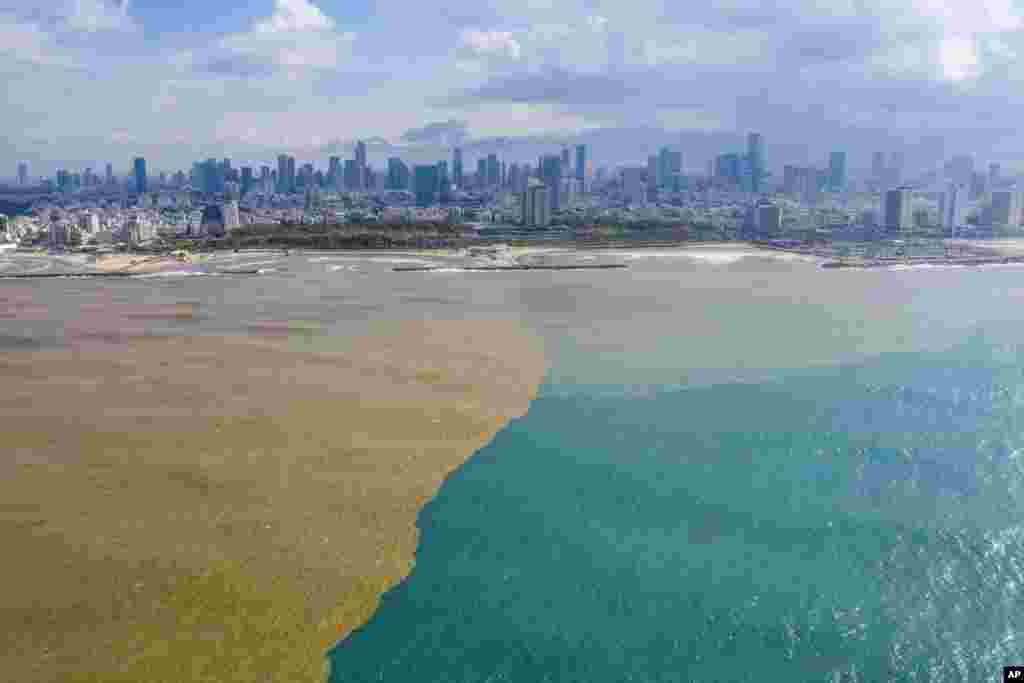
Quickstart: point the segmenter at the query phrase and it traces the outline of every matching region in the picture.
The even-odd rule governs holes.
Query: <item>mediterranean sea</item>
[[[1023,660],[1024,484],[1024,330],[1012,312],[1020,270],[861,273],[837,280],[806,265],[745,259],[675,264],[673,278],[649,255],[631,280],[598,301],[581,287],[561,328],[549,314],[540,322],[559,351],[537,401],[451,477],[418,517],[422,534],[413,573],[384,598],[374,618],[330,652],[331,681],[993,681],[1005,665]]]

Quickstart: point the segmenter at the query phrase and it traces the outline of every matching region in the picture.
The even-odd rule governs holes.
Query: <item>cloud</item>
[[[335,26],[334,20],[327,16],[317,7],[306,0],[275,0],[275,8],[273,14],[268,18],[257,23],[254,27],[254,31],[267,33],[308,31],[326,31],[333,30]]]
[[[402,141],[419,144],[458,145],[468,136],[468,127],[466,121],[449,120],[447,121],[431,123],[421,127],[408,130],[401,136]]]
[[[128,14],[129,0],[70,0],[66,10],[64,27],[73,31],[92,33],[110,31],[135,31],[136,25]]]
[[[460,35],[459,42],[460,46],[477,56],[486,57],[496,57],[512,59],[519,59],[522,51],[520,44],[509,31],[483,30],[472,28],[463,30]]]
[[[192,59],[198,72],[219,76],[246,78],[270,76],[282,70],[296,74],[305,70],[327,70],[336,68],[346,55],[355,37],[354,33],[337,31],[335,21],[307,0],[275,0],[274,11],[270,16],[255,23],[250,30],[225,36],[212,49]]]

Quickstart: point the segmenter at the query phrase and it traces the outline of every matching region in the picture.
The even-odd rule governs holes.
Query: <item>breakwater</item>
[[[515,271],[538,270],[592,270],[623,269],[628,268],[627,264],[543,265],[533,265],[521,264],[516,265],[474,266],[454,266],[456,269],[467,271]],[[395,272],[425,272],[445,270],[450,270],[453,266],[397,266],[391,269]]]

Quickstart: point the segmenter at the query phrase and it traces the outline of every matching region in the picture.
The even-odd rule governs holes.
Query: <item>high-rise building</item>
[[[500,166],[498,160],[497,155],[492,153],[487,156],[486,161],[486,184],[490,187],[497,187],[500,183]]]
[[[991,225],[996,226],[1017,227],[1021,225],[1022,211],[1021,193],[1014,191],[997,191],[992,194],[991,211]]]
[[[750,170],[750,191],[755,192],[761,192],[764,180],[766,176],[766,166],[763,137],[760,133],[750,132],[747,137],[747,158]]]
[[[442,202],[446,201],[450,198],[451,182],[449,174],[448,163],[445,159],[437,162],[438,188],[439,198]]]
[[[461,148],[456,147],[453,149],[452,170],[452,179],[455,186],[460,189],[463,188],[464,184],[463,154]]]
[[[981,199],[985,194],[987,190],[987,176],[983,173],[976,172],[972,173],[970,178],[969,193],[970,198],[972,201]]]
[[[648,170],[641,167],[631,167],[622,169],[623,196],[626,203],[637,206],[643,206],[646,202],[646,189],[644,181]]]
[[[416,203],[420,206],[430,206],[436,202],[439,185],[438,169],[437,165],[416,165],[414,168],[414,190]]]
[[[114,185],[115,181],[112,164],[108,162],[105,169],[105,181],[107,185]]]
[[[289,184],[289,156],[283,154],[278,156],[277,181],[277,186],[276,191],[280,194],[286,194],[292,192],[294,188]]]
[[[657,188],[660,183],[658,156],[656,155],[649,155],[647,159],[646,172],[646,183],[649,190]]]
[[[487,162],[486,158],[477,159],[477,165],[475,183],[477,187],[482,188],[486,186],[487,182]]]
[[[672,153],[669,147],[665,146],[659,150],[658,161],[658,186],[663,187],[670,186],[675,175],[672,168],[673,162]]]
[[[226,181],[223,172],[223,166],[218,163],[216,159],[211,158],[202,164],[202,177],[201,186],[204,193],[211,194],[218,194],[224,192]]]
[[[951,237],[956,237],[956,231],[964,225],[965,207],[965,193],[962,186],[951,183],[940,199],[939,212],[941,228],[949,232]]]
[[[366,189],[367,183],[367,178],[369,171],[367,160],[367,151],[365,142],[360,140],[356,142],[355,151],[355,159],[358,170],[358,185],[356,189]]]
[[[884,182],[886,178],[886,173],[885,156],[884,152],[875,152],[872,157],[871,176],[874,181],[878,183]]]
[[[550,204],[551,192],[549,188],[536,179],[531,179],[521,195],[521,208],[522,224],[527,227],[545,227],[549,225],[550,221],[551,208]]]
[[[17,170],[18,180],[18,184],[23,186],[28,184],[28,165],[23,162],[18,164]]]
[[[841,151],[830,153],[829,162],[829,187],[832,192],[842,192],[846,186],[846,153]]]
[[[580,144],[575,147],[575,177],[580,181],[584,181],[586,173],[587,150],[586,145]]]
[[[137,193],[145,193],[147,190],[147,178],[146,163],[145,159],[141,157],[134,158],[133,166],[135,189]]]
[[[905,161],[905,154],[901,151],[895,151],[890,153],[890,161],[888,171],[888,182],[890,186],[895,187],[901,184],[903,180]]]
[[[552,213],[559,212],[562,208],[562,204],[559,190],[562,174],[561,157],[557,155],[550,155],[541,158],[539,171],[540,179],[545,186],[549,188],[549,195],[550,209]]]
[[[887,230],[899,231],[911,228],[913,224],[913,215],[911,202],[912,198],[911,189],[904,187],[889,190],[885,193],[884,214],[884,225]]]
[[[717,155],[715,160],[714,173],[715,177],[720,183],[730,185],[739,185],[741,173],[741,155],[733,153]]]
[[[989,188],[993,190],[999,187],[1001,180],[1001,167],[999,163],[989,163],[988,184]]]
[[[328,172],[326,181],[328,186],[335,188],[339,187],[342,177],[342,167],[340,157],[336,156],[330,156],[329,161]]]
[[[250,192],[254,184],[253,168],[249,167],[242,167],[241,172],[241,193],[243,197]]]
[[[971,182],[974,171],[974,160],[972,155],[956,155],[945,166],[946,175],[957,185],[968,186]]]
[[[405,190],[409,189],[409,171],[407,165],[399,158],[393,157],[388,159],[387,164],[387,188],[393,190]]]
[[[362,173],[357,160],[353,159],[346,159],[344,162],[344,185],[347,190],[357,190],[361,188],[361,177]]]

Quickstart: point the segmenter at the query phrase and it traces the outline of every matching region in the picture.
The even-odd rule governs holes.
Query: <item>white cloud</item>
[[[130,31],[135,29],[135,25],[128,13],[129,0],[70,0],[65,9],[64,27],[69,30],[90,33],[105,31]]]
[[[521,44],[513,37],[512,32],[492,30],[487,31],[476,29],[464,29],[460,36],[460,45],[478,56],[487,57],[503,57],[513,59],[519,59],[521,55]]]
[[[316,6],[306,0],[275,0],[275,9],[271,16],[255,25],[254,31],[265,33],[307,31],[331,31],[335,26],[334,20],[327,16]]]
[[[939,53],[943,74],[947,79],[954,81],[961,81],[977,75],[979,68],[979,59],[975,43],[971,38],[960,36],[951,36],[943,39],[940,45]]]
[[[335,31],[335,21],[326,15],[317,7],[306,0],[276,0],[273,14],[255,24],[251,30],[230,35],[220,40],[215,49],[207,53],[204,59],[192,56],[192,61],[222,75],[241,75],[268,74],[279,69],[287,71],[290,79],[294,80],[299,72],[309,69],[334,69],[345,58],[355,37],[354,33]]]

